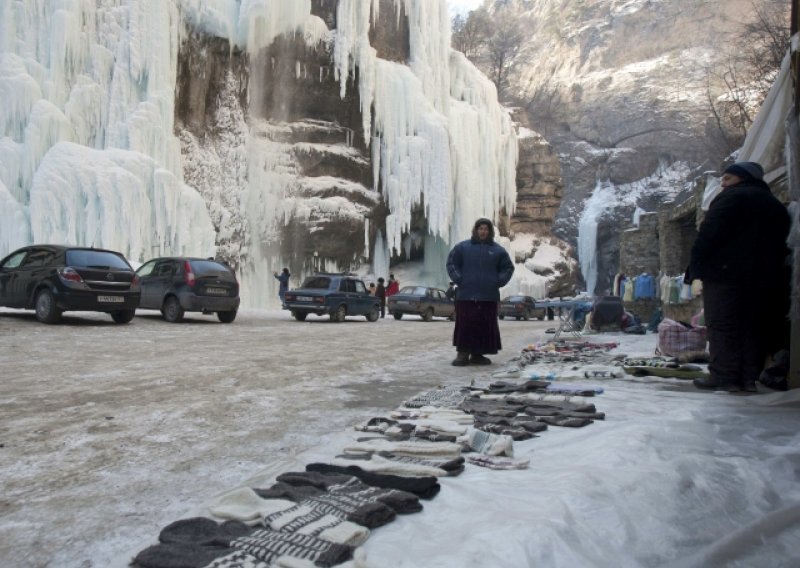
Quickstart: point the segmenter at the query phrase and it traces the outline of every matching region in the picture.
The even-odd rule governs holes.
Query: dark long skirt
[[[502,349],[498,321],[498,303],[494,301],[474,301],[470,300],[460,301],[455,301],[456,311],[455,325],[453,339],[453,344],[459,352],[465,352],[484,355],[489,354],[495,354]]]

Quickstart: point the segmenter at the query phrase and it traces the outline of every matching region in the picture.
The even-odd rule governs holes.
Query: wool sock
[[[166,544],[172,543],[179,544],[189,544],[211,546],[229,546],[231,540],[249,534],[254,529],[239,521],[227,521],[220,524],[211,519],[200,517],[195,517],[174,522],[163,529],[159,535],[159,542]]]
[[[529,466],[530,459],[512,458],[501,456],[492,456],[484,454],[472,454],[466,457],[468,462],[482,467],[486,467],[492,469],[525,469]]]
[[[356,465],[363,470],[375,473],[412,477],[424,477],[428,476],[443,477],[448,475],[447,471],[440,468],[418,464],[402,463],[390,460],[377,455],[371,455],[368,459],[364,459],[368,456],[353,456],[349,455],[346,457],[337,457],[332,460],[332,464],[345,467],[352,465]],[[352,463],[356,460],[355,464]]]
[[[257,495],[265,499],[287,499],[295,502],[299,502],[303,500],[323,493],[324,489],[309,485],[300,486],[296,486],[279,481],[266,489],[261,489],[255,488],[254,490]]]
[[[260,560],[254,556],[243,551],[235,549],[227,555],[218,558],[204,568],[272,568],[280,565],[277,561],[269,563]],[[312,563],[306,565],[310,568],[316,566]]]
[[[430,499],[436,496],[441,489],[436,476],[405,477],[401,476],[371,472],[354,465],[339,465],[319,463],[306,464],[306,471],[326,473],[341,473],[353,475],[368,485],[378,487],[403,490],[414,494],[423,499]]]
[[[234,490],[219,497],[209,506],[209,510],[213,516],[223,519],[243,521],[252,524],[258,524],[262,517],[287,509],[295,505],[293,501],[281,499],[262,499],[250,488],[245,487]]]
[[[312,561],[318,566],[327,567],[335,565],[348,560],[352,557],[352,547],[337,544],[311,536],[294,533],[287,533],[266,529],[258,529],[248,536],[233,541],[232,546],[266,562],[273,562],[279,558],[285,556]]]
[[[455,443],[441,442],[432,442],[424,440],[414,442],[410,441],[406,442],[393,442],[388,440],[375,438],[377,439],[349,444],[344,449],[345,453],[370,453],[380,451],[386,451],[395,454],[416,457],[439,457],[452,458],[459,457],[461,452],[461,446]]]
[[[231,550],[228,546],[206,546],[194,544],[178,543],[169,543],[150,546],[137,554],[132,563],[141,568],[203,568],[218,558],[230,554]]]
[[[513,457],[513,441],[511,437],[484,432],[472,427],[468,429],[467,434],[459,439],[463,445],[476,452],[491,455],[504,455],[509,457]]]

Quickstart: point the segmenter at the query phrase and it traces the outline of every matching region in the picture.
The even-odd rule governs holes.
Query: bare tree
[[[485,45],[490,32],[490,24],[488,12],[484,8],[479,8],[469,13],[466,17],[459,14],[454,17],[452,21],[452,32],[451,39],[452,47],[457,50],[462,52],[467,58],[473,61],[477,58],[480,52]]]
[[[518,63],[518,56],[523,47],[524,37],[524,27],[516,13],[512,9],[505,8],[495,11],[492,29],[486,43],[486,54],[489,79],[493,80],[499,97],[508,85],[510,75]]]

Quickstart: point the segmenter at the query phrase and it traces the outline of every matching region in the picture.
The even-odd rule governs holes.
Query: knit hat
[[[723,172],[723,174],[729,173],[737,176],[743,179],[751,179],[762,180],[764,173],[763,167],[759,164],[755,162],[737,162],[727,167]]]

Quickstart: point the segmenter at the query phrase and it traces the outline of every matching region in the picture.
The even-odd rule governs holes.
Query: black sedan
[[[361,279],[351,274],[337,273],[317,273],[306,278],[300,288],[289,291],[285,296],[285,307],[297,321],[305,321],[309,314],[314,314],[320,316],[328,315],[331,321],[338,322],[344,322],[347,316],[365,316],[370,323],[378,320],[380,316],[380,304],[378,299],[370,294]]]
[[[453,301],[447,298],[443,290],[436,288],[420,286],[405,286],[398,293],[389,297],[387,302],[389,312],[396,320],[400,320],[404,315],[420,315],[424,321],[430,321],[435,317],[453,318],[455,313],[455,305]]]
[[[170,323],[182,322],[185,312],[201,312],[205,314],[216,314],[221,323],[232,323],[236,317],[240,302],[239,293],[239,285],[234,272],[227,264],[211,259],[184,257],[164,257],[150,260],[141,266],[137,271],[142,287],[140,309],[160,310],[164,319]]]
[[[37,319],[44,323],[57,323],[64,311],[92,311],[109,313],[116,323],[128,323],[133,318],[140,299],[140,285],[133,269],[122,254],[109,250],[58,245],[32,245],[17,250],[0,261],[0,306],[35,310]]]
[[[499,319],[503,319],[506,317],[513,317],[517,320],[523,320],[527,321],[534,317],[541,321],[545,319],[546,313],[545,308],[537,308],[534,298],[530,296],[520,295],[505,297],[500,304],[499,309]]]

